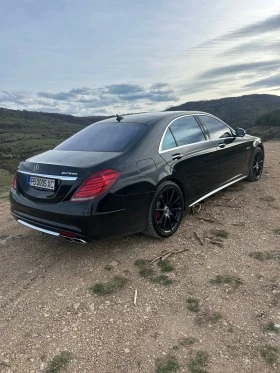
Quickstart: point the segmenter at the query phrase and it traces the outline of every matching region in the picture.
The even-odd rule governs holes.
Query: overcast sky
[[[66,113],[77,115],[111,114],[142,111],[159,110],[188,101],[201,100],[254,93],[280,94],[280,0],[142,0],[138,2],[134,0],[8,0],[1,1],[0,24],[0,107]]]

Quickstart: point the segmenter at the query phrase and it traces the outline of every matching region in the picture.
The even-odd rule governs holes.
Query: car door
[[[218,183],[218,153],[216,148],[212,141],[207,140],[204,131],[195,118],[191,115],[187,115],[176,119],[171,122],[164,133],[160,149],[160,154],[170,167],[178,174],[184,185],[187,197],[187,202],[191,203],[215,188]]]
[[[206,115],[198,115],[197,117],[205,127],[209,136],[209,137],[217,148],[219,153],[219,184],[222,185],[246,175],[246,168],[248,152],[247,148],[248,144],[245,140],[240,137],[236,137],[233,130],[227,125],[225,123],[210,115],[204,114]]]

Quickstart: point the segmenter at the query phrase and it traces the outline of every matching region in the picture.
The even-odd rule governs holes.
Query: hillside
[[[92,117],[77,117],[69,115],[49,113],[22,111],[0,108],[0,169],[4,169],[10,172],[14,172],[19,161],[37,153],[47,150],[55,146],[63,140],[91,123],[104,119],[105,117],[100,116]],[[0,187],[1,189],[1,180]]]
[[[16,128],[20,127],[21,125],[26,127],[28,125],[58,125],[67,125],[72,124],[77,125],[81,125],[85,126],[89,124],[97,121],[106,118],[105,116],[100,116],[78,117],[74,116],[65,114],[53,113],[40,112],[36,112],[24,110],[13,110],[4,108],[0,108],[0,129],[6,128],[12,125]]]
[[[280,110],[276,110],[269,113],[265,114],[259,118],[258,119],[256,122],[256,126],[264,126],[279,127],[280,129]]]
[[[252,133],[259,136],[264,140],[271,139],[280,139],[280,110],[276,110],[269,113],[263,115],[256,120],[255,126],[249,129],[250,133]]]
[[[208,112],[222,119],[233,127],[238,127],[249,128],[254,126],[257,119],[263,115],[272,111],[279,109],[280,105],[280,96],[261,94],[262,95],[255,94],[251,95],[246,95],[239,97],[229,97],[220,99],[201,101],[187,102],[183,104],[169,108],[168,111],[183,110],[195,110]]]

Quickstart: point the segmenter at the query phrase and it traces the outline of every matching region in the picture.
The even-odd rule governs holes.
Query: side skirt
[[[247,177],[248,176],[244,176],[242,177],[237,179],[222,186],[214,190],[203,196],[194,202],[189,205],[188,207],[191,207],[208,197],[227,187]]]

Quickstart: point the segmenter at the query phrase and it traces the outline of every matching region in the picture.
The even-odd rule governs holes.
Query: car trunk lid
[[[110,152],[95,152],[73,151],[51,150],[50,151],[37,155],[23,162],[21,162],[17,173],[17,181],[20,192],[27,198],[36,202],[58,203],[64,200],[68,200],[80,184],[84,180],[93,172],[100,169],[103,163],[120,155],[122,153]]]

